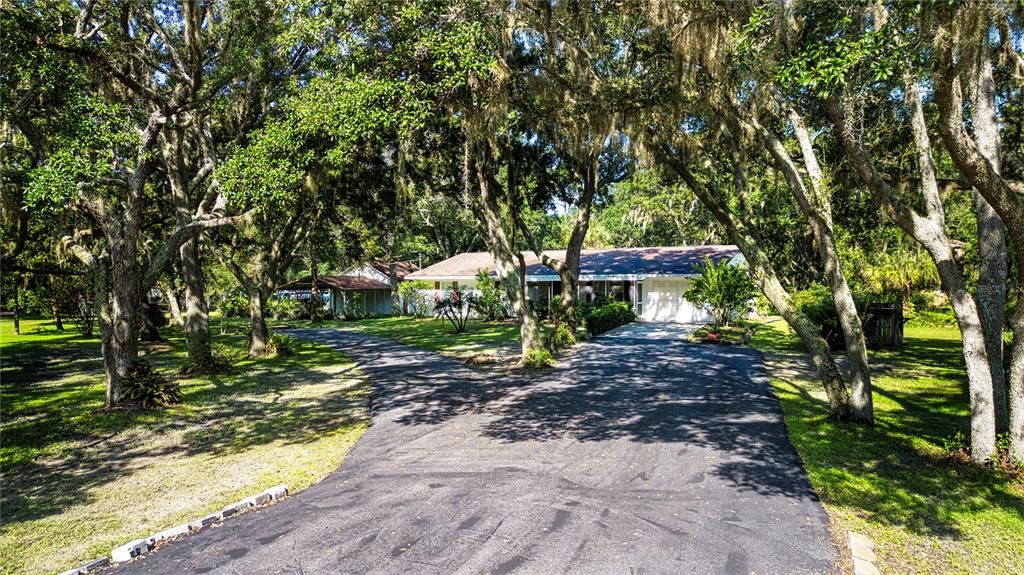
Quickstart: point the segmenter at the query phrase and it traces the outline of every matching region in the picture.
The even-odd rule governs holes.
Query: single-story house
[[[378,260],[354,266],[342,272],[341,275],[366,277],[391,286],[390,270],[391,264],[385,261]],[[413,261],[400,261],[394,262],[396,279],[399,283],[405,280],[407,275],[420,269]],[[400,307],[403,314],[408,313],[409,306],[400,295],[398,298]]]
[[[355,275],[322,275],[317,277],[317,288],[325,297],[325,306],[334,318],[357,318],[371,316],[383,316],[390,315],[392,311],[391,288],[389,284],[367,277]],[[290,292],[300,298],[308,301],[312,280],[310,275],[280,286],[277,291]]]
[[[581,251],[578,296],[584,302],[590,302],[598,294],[630,302],[639,318],[646,321],[685,322],[705,322],[713,319],[709,312],[683,299],[692,279],[699,274],[698,267],[706,258],[716,262],[725,260],[736,266],[746,262],[737,246],[730,245],[704,245],[698,246],[592,249]],[[453,287],[474,288],[479,273],[482,269],[494,278],[496,269],[491,255],[485,251],[460,254],[407,275],[405,279],[432,281],[436,292]],[[550,301],[562,291],[558,274],[542,264],[533,252],[525,252],[527,295],[532,301]],[[564,258],[564,251],[553,250],[545,253],[554,258]]]
[[[390,263],[380,260],[354,266],[342,272],[341,275],[352,276],[360,276],[370,278],[386,284],[390,284]],[[399,262],[394,262],[396,278],[400,282],[404,280],[407,275],[420,269],[413,261],[401,261]]]

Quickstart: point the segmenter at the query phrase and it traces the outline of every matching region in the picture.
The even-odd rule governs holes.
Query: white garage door
[[[679,279],[666,279],[662,280],[648,280],[643,283],[646,291],[644,305],[644,319],[648,321],[700,322],[712,321],[710,315],[704,310],[684,300],[682,296],[688,288],[688,281]]]
[[[681,299],[681,283],[677,280],[653,280],[645,283],[646,293],[645,302],[645,319],[652,321],[676,321]]]

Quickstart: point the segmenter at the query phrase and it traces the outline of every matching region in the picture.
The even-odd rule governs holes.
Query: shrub
[[[179,370],[180,375],[189,376],[225,374],[232,374],[232,361],[228,358],[217,354],[213,354],[203,360],[195,361],[190,360]]]
[[[755,310],[759,316],[765,316],[776,315],[777,311],[771,303],[763,293],[758,293],[755,299]]]
[[[535,301],[531,299],[526,299],[525,304],[528,311],[531,314],[540,321],[545,321],[549,319],[550,315],[550,309],[548,297],[542,296]]]
[[[951,455],[960,452],[968,452],[969,450],[970,444],[968,436],[961,431],[957,430],[954,434],[942,439],[943,449],[947,454]]]
[[[819,329],[821,335],[833,350],[845,348],[845,339],[841,328],[832,293],[829,288],[821,284],[813,284],[810,288],[793,293],[793,302]]]
[[[551,301],[551,319],[557,324],[568,323],[569,319],[567,313],[563,308],[561,304],[561,296],[555,295]],[[579,299],[574,299],[573,306],[576,318],[581,321],[584,318],[589,307]]]
[[[465,333],[470,314],[476,307],[478,297],[471,292],[464,291],[454,286],[452,289],[434,297],[434,313],[436,317],[447,319],[452,325],[456,333]]]
[[[298,342],[293,336],[276,332],[271,332],[267,347],[267,355],[288,356],[294,355],[298,346]]]
[[[928,310],[918,311],[913,319],[907,323],[912,326],[935,327],[956,327],[957,321],[950,307],[943,310]]]
[[[307,305],[296,299],[284,297],[272,297],[267,304],[267,311],[274,319],[281,320],[291,320],[300,319],[307,316],[308,310]]]
[[[496,285],[495,281],[485,270],[481,270],[476,277],[476,287],[479,293],[477,300],[477,312],[486,319],[492,321],[504,319],[508,317],[508,303],[503,290]]]
[[[157,407],[166,407],[180,403],[182,399],[182,394],[179,384],[168,379],[143,360],[137,360],[123,381],[120,399],[136,403],[147,410]]]
[[[629,303],[618,301],[611,301],[599,306],[588,308],[584,318],[588,332],[595,336],[615,328],[635,321],[636,317]]]
[[[429,306],[428,291],[432,288],[428,282],[421,280],[415,281],[408,281],[400,283],[398,289],[400,298],[410,306],[415,317],[424,318],[428,316],[429,312]]]
[[[563,323],[559,323],[551,334],[549,347],[555,351],[561,350],[575,344],[577,342],[574,334],[567,324]]]
[[[531,368],[542,368],[554,365],[554,359],[550,351],[544,348],[539,348],[537,349],[533,349],[528,352],[523,362],[524,367]]]
[[[758,293],[745,267],[731,265],[727,260],[721,260],[716,264],[706,257],[704,263],[699,266],[700,275],[692,281],[691,286],[683,296],[687,301],[709,308],[715,319],[714,327],[717,329],[733,320],[748,307],[751,301]]]
[[[250,306],[249,298],[245,294],[239,293],[235,293],[225,297],[219,307],[222,315],[225,317],[244,317],[248,315]]]

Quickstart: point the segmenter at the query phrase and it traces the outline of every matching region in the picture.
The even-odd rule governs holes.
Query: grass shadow
[[[104,389],[98,342],[69,334],[39,337],[29,334],[5,339],[2,347],[3,361],[2,399],[4,407],[2,458],[4,476],[3,503],[5,527],[58,514],[73,505],[87,504],[105,484],[171,457],[190,456],[214,457],[260,444],[302,444],[366,421],[369,389],[358,370],[344,356],[310,343],[301,343],[293,356],[254,360],[244,357],[245,338],[241,335],[215,336],[218,349],[235,349],[233,374],[179,379],[185,397],[181,407],[150,411],[101,411]],[[177,328],[164,328],[168,343],[142,355],[172,378],[185,359],[183,336]]]

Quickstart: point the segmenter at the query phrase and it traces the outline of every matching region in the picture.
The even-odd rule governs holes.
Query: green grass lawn
[[[323,322],[324,324],[352,330],[361,333],[394,340],[409,346],[416,347],[463,359],[474,356],[509,352],[519,354],[520,339],[518,323],[510,321],[502,322],[491,322],[479,320],[470,320],[467,325],[467,333],[455,334],[449,322],[434,318],[389,317],[354,321]]]
[[[997,574],[1024,573],[1024,481],[999,470],[977,468],[948,455],[943,442],[957,431],[969,431],[969,406],[959,334],[955,328],[908,327],[903,350],[871,352],[876,426],[868,428],[828,421],[824,395],[817,380],[773,369],[772,386],[782,403],[791,440],[805,462],[809,476],[839,530],[854,530],[875,539],[882,573],[944,573]],[[767,352],[769,360],[801,349],[795,337],[781,321],[762,326],[750,344]]]
[[[3,415],[0,425],[0,466],[3,472],[0,574],[59,572],[109,553],[114,546],[203,515],[273,485],[282,483],[297,491],[317,481],[334,470],[367,426],[368,381],[344,355],[322,346],[300,342],[294,356],[255,360],[246,359],[244,328],[236,321],[227,324],[230,334],[218,335],[220,322],[214,322],[215,350],[232,358],[233,374],[180,379],[185,402],[173,409],[142,412],[102,411],[104,389],[98,339],[82,337],[71,329],[60,334],[46,321],[22,321],[22,335],[14,336],[12,321],[0,321],[0,399]],[[163,328],[170,341],[145,347],[147,360],[171,376],[183,362],[184,350],[180,329]]]

